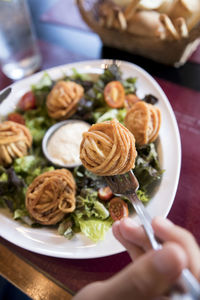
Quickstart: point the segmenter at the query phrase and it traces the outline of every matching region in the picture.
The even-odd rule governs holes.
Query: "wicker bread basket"
[[[193,28],[192,28],[187,37],[175,40],[163,40],[156,37],[145,37],[133,34],[126,31],[122,31],[112,28],[107,28],[100,25],[95,7],[97,0],[77,0],[77,4],[81,15],[83,19],[91,29],[99,35],[104,45],[124,50],[129,52],[133,54],[137,54],[151,59],[158,62],[169,65],[172,65],[177,67],[182,65],[186,62],[188,58],[196,49],[200,42],[200,22]]]

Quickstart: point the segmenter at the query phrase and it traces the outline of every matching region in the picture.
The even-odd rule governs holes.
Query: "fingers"
[[[189,265],[188,266],[193,274],[195,275],[193,276],[199,277],[200,273],[200,251],[198,246],[192,234],[186,230],[180,227],[175,225],[170,221],[166,219],[160,217],[156,217],[153,221],[152,223],[156,236],[165,242],[168,241],[175,242],[181,246],[185,251],[188,257],[188,261]]]
[[[152,225],[156,236],[164,242],[174,242],[180,245],[185,251],[188,257],[188,267],[197,278],[199,278],[200,272],[200,251],[198,246],[194,238],[191,233],[184,229],[180,227],[175,225],[168,220],[160,217],[157,217],[153,220]],[[115,224],[117,225],[113,227],[113,232],[115,236],[122,244],[126,248],[130,255],[133,260],[140,256],[143,252],[142,250],[148,251],[147,250],[151,249],[150,244],[142,227],[137,225],[131,218],[125,218]]]
[[[132,260],[134,260],[144,253],[144,251],[133,242],[134,240],[134,236],[137,235],[137,231],[139,230],[140,231],[141,229],[135,222],[131,220],[131,230],[127,229],[129,230],[128,239],[126,236],[127,236],[126,231],[127,227],[125,222],[121,221],[116,221],[113,225],[112,227],[113,233],[116,239],[126,248],[130,255]],[[125,232],[125,236],[124,235]]]
[[[124,244],[128,242],[146,251],[152,248],[144,230],[142,226],[137,226],[139,225],[132,220],[133,219],[127,218],[123,218],[123,219],[119,221],[118,226],[119,227],[118,231],[120,232],[122,240],[121,238],[120,242],[125,246],[123,247],[127,247]],[[117,236],[116,238],[119,240]]]
[[[135,263],[130,265],[111,280],[110,284],[114,286],[116,294],[112,299],[124,299],[128,300],[137,299],[143,300],[150,299],[154,299],[154,298],[164,294],[172,285],[176,281],[180,274],[183,268],[187,267],[187,257],[183,249],[178,245],[174,243],[168,243],[160,250],[156,251],[152,250],[138,258]]]

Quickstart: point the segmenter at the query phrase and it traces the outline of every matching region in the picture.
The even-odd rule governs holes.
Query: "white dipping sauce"
[[[60,165],[69,165],[67,166],[81,164],[80,157],[79,159],[80,151],[80,146],[82,139],[82,134],[87,131],[90,127],[90,125],[86,123],[77,121],[78,122],[70,123],[66,124],[62,126],[57,130],[55,132],[50,138],[47,145],[47,151],[53,163]]]

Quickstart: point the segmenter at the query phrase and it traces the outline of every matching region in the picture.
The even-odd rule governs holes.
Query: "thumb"
[[[117,275],[111,279],[110,286],[112,290],[115,290],[116,294],[112,299],[127,299],[125,300],[134,299],[140,300],[147,299],[153,299],[158,296],[163,295],[169,289],[179,276],[183,268],[185,268],[187,264],[187,257],[185,253],[181,247],[174,243],[167,243],[161,250],[155,251],[153,250],[142,256]]]

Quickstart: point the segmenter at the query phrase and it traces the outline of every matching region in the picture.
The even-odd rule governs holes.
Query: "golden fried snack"
[[[140,102],[135,103],[132,107],[127,113],[125,119],[125,126],[131,131],[135,138],[138,145],[142,145],[147,144],[154,141],[157,138],[159,131],[161,123],[161,117],[160,110],[156,107],[143,101],[138,101]]]
[[[137,102],[142,100],[137,96],[134,94],[128,94],[126,95],[125,96],[125,100],[124,105],[127,110],[128,110]]]
[[[56,84],[48,95],[46,104],[47,106],[48,115],[54,119],[66,119],[68,118],[75,113],[77,108],[77,104],[83,95],[84,91],[83,87],[80,85],[74,82],[70,81],[60,81],[56,83]]]
[[[1,123],[0,124],[0,165],[2,165],[6,166],[12,163],[13,159],[25,156],[27,153],[28,148],[31,146],[32,142],[32,137],[30,132],[28,128],[25,126],[21,124],[15,122],[9,121],[5,121]]]
[[[26,196],[26,207],[30,214],[38,223],[46,225],[52,225],[57,223],[63,218],[66,213],[69,213],[75,210],[75,192],[76,188],[74,179],[70,171],[65,169],[57,170],[46,172],[38,176],[34,180],[28,188]]]
[[[135,146],[135,141],[134,137],[128,129],[126,128],[115,119],[111,120],[113,121],[108,121],[92,125],[88,132],[83,133],[83,139],[80,148],[80,158],[84,166],[89,170],[97,175],[106,176],[126,173],[135,166],[135,159],[137,154]]]

